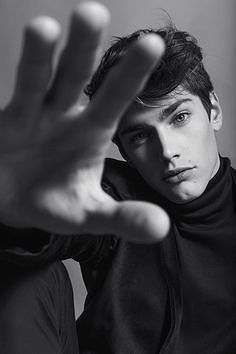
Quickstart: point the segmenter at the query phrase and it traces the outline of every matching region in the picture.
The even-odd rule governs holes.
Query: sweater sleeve
[[[17,229],[0,224],[0,261],[11,262],[23,266],[38,266],[52,261],[73,258],[80,263],[91,268],[96,268],[101,261],[108,255],[109,251],[114,246],[113,236],[72,235],[54,235],[38,229]]]

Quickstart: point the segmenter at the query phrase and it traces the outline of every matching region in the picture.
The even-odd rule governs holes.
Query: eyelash
[[[176,114],[173,119],[171,123],[181,126],[185,124],[186,124],[187,120],[188,121],[190,114],[189,112],[181,112],[177,114]],[[181,121],[177,121],[177,119],[181,116],[183,116],[187,117],[185,119]]]
[[[151,132],[149,131],[142,131],[138,132],[130,138],[130,142],[136,144],[141,144],[146,138],[150,136]],[[138,136],[140,135],[144,135],[144,137],[138,140]]]
[[[186,124],[190,116],[190,113],[185,111],[186,112],[181,112],[175,115],[171,121],[171,124],[174,124],[178,126],[182,126]],[[140,131],[138,132],[130,138],[130,142],[134,144],[142,144],[145,140],[147,138],[151,135],[151,132],[149,131],[143,130],[145,131]],[[177,120],[180,116],[184,116],[187,117],[183,120],[178,122]],[[140,139],[138,139],[139,134],[140,135],[144,135],[144,137]]]

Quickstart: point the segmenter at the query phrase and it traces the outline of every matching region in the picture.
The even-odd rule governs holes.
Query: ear
[[[222,110],[220,105],[219,100],[215,92],[211,92],[210,95],[210,99],[212,106],[210,117],[210,122],[212,126],[212,128],[216,131],[220,130],[222,126]]]

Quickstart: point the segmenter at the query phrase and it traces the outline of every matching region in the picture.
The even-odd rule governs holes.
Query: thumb
[[[168,215],[165,210],[160,207],[147,202],[135,201],[128,201],[118,202],[114,201],[114,204],[108,209],[110,209],[109,213],[106,213],[106,228],[105,233],[114,234],[128,241],[138,243],[153,243],[161,241],[168,234],[170,227],[170,220]]]

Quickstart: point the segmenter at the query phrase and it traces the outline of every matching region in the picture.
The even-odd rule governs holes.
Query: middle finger
[[[57,109],[65,111],[71,108],[77,101],[86,82],[91,75],[95,67],[98,55],[101,49],[103,37],[110,18],[108,10],[104,6],[94,2],[87,2],[79,5],[76,10],[72,15],[71,23],[67,43],[61,56],[55,78],[48,96],[48,102]]]

